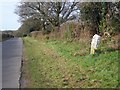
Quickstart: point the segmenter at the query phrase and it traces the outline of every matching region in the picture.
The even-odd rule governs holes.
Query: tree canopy
[[[69,20],[72,20],[78,17],[75,17],[78,15],[76,15],[77,10],[79,10],[77,6],[77,3],[79,2],[21,2],[17,9],[16,8],[16,12],[20,17],[20,21],[23,22],[29,18],[32,18],[37,19],[45,24],[49,24],[53,26],[61,26],[59,25]]]
[[[106,32],[114,33],[119,32],[120,26],[119,28],[120,22],[120,2],[20,2],[20,3],[17,7],[15,11],[15,13],[19,15],[20,17],[19,21],[24,24],[23,26],[29,27],[28,30],[30,32],[36,30],[38,31],[41,30],[49,32],[53,30],[55,28],[53,27],[58,27],[58,31],[60,26],[60,25],[70,20],[77,20],[81,21],[85,25],[90,25],[93,29],[92,31],[95,33],[104,32],[108,31]]]
[[[81,20],[86,23],[90,23],[88,24],[93,25],[91,26],[96,28],[96,29],[95,33],[100,32],[106,32],[104,31],[113,32],[118,32],[119,28],[120,29],[118,25],[120,25],[120,2],[114,2],[116,3],[110,2],[86,2],[88,3],[84,2],[86,3],[81,3],[80,6],[81,16]]]

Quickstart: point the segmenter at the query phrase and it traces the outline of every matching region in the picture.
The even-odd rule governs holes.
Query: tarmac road
[[[2,43],[2,88],[19,88],[20,86],[20,80],[19,82],[21,75],[21,67],[22,55],[22,51],[23,43],[21,38],[13,38],[8,40],[7,40],[3,42]]]

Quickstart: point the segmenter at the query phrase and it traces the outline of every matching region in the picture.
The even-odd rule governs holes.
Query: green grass
[[[101,44],[100,48],[96,54],[94,55],[90,55],[89,53],[90,45],[88,41],[87,43],[81,42],[72,42],[61,40],[47,40],[41,41],[35,40],[29,37],[24,37],[26,38],[23,38],[25,46],[25,52],[27,60],[27,67],[26,67],[29,73],[29,80],[28,87],[33,87],[38,88],[36,87],[42,88],[46,87],[69,88],[79,87],[86,88],[107,88],[118,87],[118,51],[116,50],[112,50],[111,48],[107,48],[107,45],[103,44]],[[101,52],[100,50],[101,48]]]

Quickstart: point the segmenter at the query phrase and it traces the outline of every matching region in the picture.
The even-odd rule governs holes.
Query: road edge
[[[24,62],[23,58],[24,60],[23,55],[24,51],[23,53],[24,45],[22,38],[21,37],[22,43],[22,50],[21,63],[20,71],[19,84],[19,88],[22,88],[22,84],[23,72],[23,60]]]

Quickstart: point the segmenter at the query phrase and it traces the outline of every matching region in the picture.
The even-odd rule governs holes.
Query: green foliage
[[[81,4],[81,9],[80,7],[81,13],[81,18],[83,21],[83,22],[87,23],[92,24],[93,27],[98,27],[101,19],[101,3],[95,2],[88,2],[90,3],[85,3]]]
[[[26,37],[27,35],[28,34],[23,34],[23,37]]]
[[[104,32],[105,32],[106,23],[105,19],[102,19],[100,22],[99,28],[99,32],[103,33]]]
[[[112,33],[118,33],[120,20],[120,14],[119,16],[120,10],[120,6],[119,8],[120,2],[113,3],[111,2],[90,2],[88,3],[82,3],[81,6],[81,18],[85,23],[89,23],[90,26],[91,24],[93,28],[93,32],[98,33],[98,32],[102,32],[103,33],[107,31],[107,32]],[[95,31],[94,32],[94,27],[97,30]]]
[[[112,34],[120,33],[120,23],[116,18],[112,18],[114,19],[111,21],[111,27],[110,32],[114,33]]]

